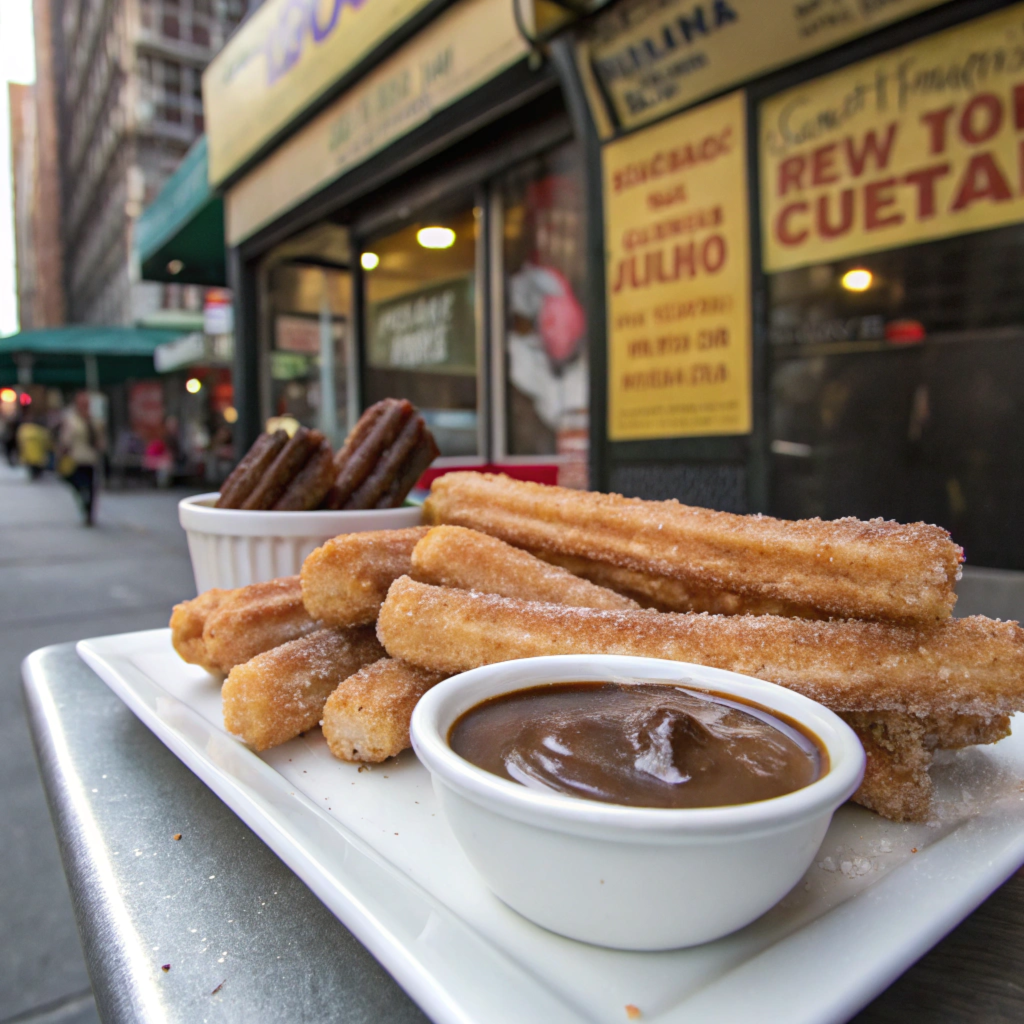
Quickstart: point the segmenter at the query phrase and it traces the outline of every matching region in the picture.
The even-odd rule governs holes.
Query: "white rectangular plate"
[[[331,757],[318,730],[258,756],[223,729],[218,683],[199,668],[182,663],[171,647],[168,629],[83,640],[78,653],[148,727],[271,847],[370,950],[438,1024],[521,1024],[526,1020],[552,1024],[623,1024],[628,1004],[640,1008],[643,1020],[660,1024],[746,1024],[750,1021],[816,1024],[844,1021],[883,989],[1001,884],[1024,859],[1024,719],[1016,719],[1017,733],[995,747],[965,750],[933,770],[939,786],[939,821],[930,825],[897,825],[849,804],[837,813],[814,865],[791,893],[767,915],[737,934],[701,947],[664,953],[623,953],[562,939],[525,921],[490,894],[462,854],[436,806],[428,774],[411,752],[371,770],[340,762]]]

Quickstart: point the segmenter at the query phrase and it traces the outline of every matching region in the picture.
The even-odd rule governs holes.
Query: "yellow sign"
[[[484,82],[525,56],[528,49],[514,22],[512,6],[508,0],[461,0],[283,145],[229,191],[225,199],[227,244],[234,245],[300,202]]]
[[[402,25],[426,6],[431,0],[266,0],[233,36],[203,74],[203,104],[209,148],[209,175],[211,184],[218,184],[235,171],[346,73],[354,69]]]
[[[945,0],[747,0],[627,0],[596,20],[587,46],[592,69],[606,96],[611,113],[624,130],[642,125],[743,81],[827,49],[938,4]]]
[[[762,104],[760,112],[761,190],[765,270],[776,271],[998,226],[1024,220],[1024,6],[1020,4],[787,91]]]
[[[751,426],[751,340],[749,227],[744,93],[738,92],[610,144],[603,149],[609,348],[609,437],[613,440],[749,433]]]

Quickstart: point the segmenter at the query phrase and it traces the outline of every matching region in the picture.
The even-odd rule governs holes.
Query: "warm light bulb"
[[[0,391],[0,402],[8,404],[14,403],[17,398],[17,394],[15,390],[11,388],[5,388]]]
[[[438,226],[423,227],[418,231],[416,237],[418,242],[422,247],[430,249],[444,249],[449,248],[455,243],[456,235],[452,229]]]
[[[363,269],[367,271],[372,271],[379,265],[380,261],[379,255],[373,252],[363,252],[360,258],[360,262]]]
[[[226,422],[230,424],[237,422],[238,416],[237,410],[232,406],[227,406],[223,412],[223,417]]]
[[[167,265],[167,270],[171,275],[175,276],[181,273],[184,268],[184,263],[179,259],[171,259]]]
[[[871,286],[873,279],[873,274],[867,269],[860,268],[847,271],[843,276],[841,280],[842,286],[847,290],[857,292],[862,292],[867,290]]]
[[[196,394],[202,389],[202,382],[197,378],[194,377],[187,380],[185,386],[187,391],[191,394]]]

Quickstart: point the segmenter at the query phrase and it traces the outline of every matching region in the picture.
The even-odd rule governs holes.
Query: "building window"
[[[437,440],[442,456],[473,456],[479,454],[477,355],[476,270],[479,209],[465,203],[428,212],[398,232],[366,241],[362,251],[377,258],[363,263],[366,301],[364,406],[393,395],[407,397],[421,410]]]

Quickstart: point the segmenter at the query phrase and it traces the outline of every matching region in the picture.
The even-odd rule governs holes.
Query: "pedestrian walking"
[[[58,469],[74,490],[83,514],[83,521],[86,526],[93,526],[97,484],[97,468],[104,445],[101,429],[90,416],[88,391],[81,391],[76,394],[73,405],[66,410],[61,424],[58,447],[59,453]]]
[[[17,429],[16,438],[19,460],[29,471],[30,479],[34,481],[39,479],[47,465],[52,445],[51,435],[41,421],[42,416],[32,415],[25,418]]]

